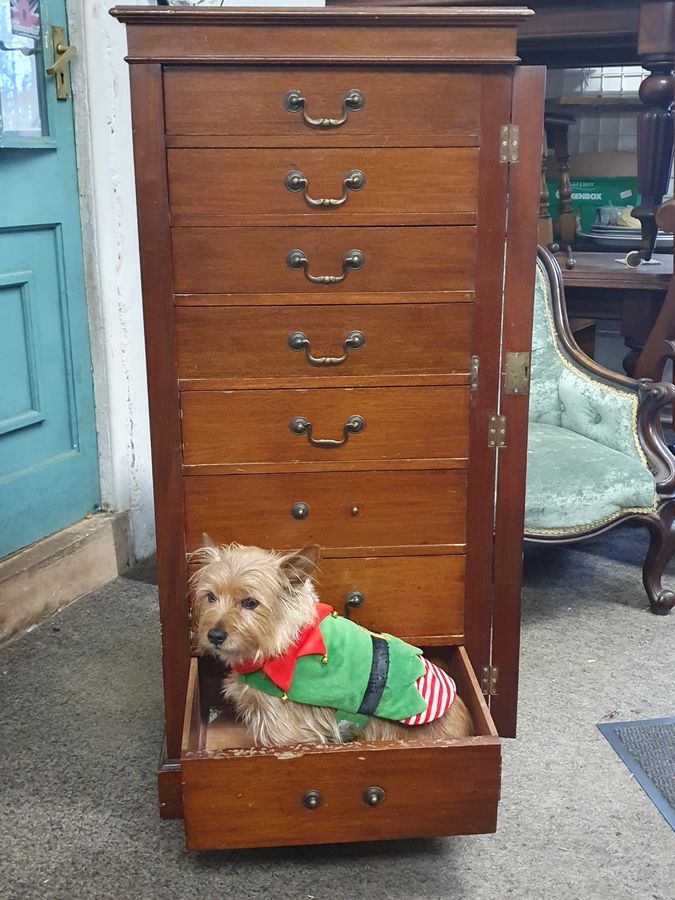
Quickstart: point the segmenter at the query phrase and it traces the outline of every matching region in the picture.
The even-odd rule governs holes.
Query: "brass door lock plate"
[[[66,42],[64,27],[52,26],[52,43],[54,55],[54,62],[46,69],[47,75],[53,75],[55,79],[56,93],[58,101],[65,101],[69,99],[70,93],[70,63],[76,53],[75,46],[69,46]]]

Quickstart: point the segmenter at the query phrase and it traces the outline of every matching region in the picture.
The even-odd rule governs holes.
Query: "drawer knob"
[[[359,590],[352,590],[345,596],[345,604],[350,609],[356,609],[360,607],[364,604],[366,598],[363,592]]]
[[[291,516],[296,520],[303,521],[310,515],[310,508],[308,504],[304,502],[295,502],[291,508]]]
[[[350,434],[359,434],[365,429],[366,425],[365,419],[358,415],[348,416],[343,427],[343,438],[338,440],[332,439],[318,439],[313,437],[312,430],[312,423],[303,417],[299,416],[295,417],[290,421],[289,426],[291,433],[297,436],[301,436],[306,435],[309,442],[312,446],[325,449],[335,448],[340,447],[347,443]]]
[[[362,798],[365,805],[373,807],[379,805],[385,798],[385,792],[381,787],[373,786],[365,790],[362,796]]]
[[[323,798],[320,792],[314,790],[310,790],[303,795],[302,799],[302,803],[305,808],[312,810],[317,808],[323,803]]]
[[[342,282],[350,272],[360,270],[365,264],[365,257],[362,251],[357,249],[348,251],[345,255],[342,262],[343,267],[341,275],[312,275],[309,271],[309,262],[303,251],[298,249],[294,249],[289,251],[286,257],[287,266],[293,270],[303,270],[305,278],[313,284],[334,284]]]
[[[359,331],[352,331],[348,333],[343,342],[344,352],[342,356],[336,357],[313,357],[310,351],[310,341],[303,332],[294,332],[288,336],[288,345],[290,349],[296,352],[304,351],[307,359],[310,364],[317,367],[324,366],[335,366],[345,362],[350,351],[354,351],[362,349],[365,345],[365,337],[363,333]]]
[[[291,192],[298,192],[303,191],[304,198],[308,205],[314,208],[327,207],[331,208],[341,206],[347,201],[349,192],[362,190],[365,186],[366,182],[364,173],[359,170],[350,170],[343,179],[343,196],[337,199],[329,198],[312,198],[309,194],[308,180],[300,171],[292,171],[287,174],[284,181],[286,189]]]
[[[307,100],[299,90],[291,90],[283,97],[283,106],[288,112],[295,113],[302,112],[303,120],[308,126],[318,128],[327,128],[338,127],[346,123],[350,112],[356,112],[363,109],[365,105],[365,97],[359,90],[353,89],[346,92],[342,99],[342,105],[339,118],[311,118],[307,112]]]

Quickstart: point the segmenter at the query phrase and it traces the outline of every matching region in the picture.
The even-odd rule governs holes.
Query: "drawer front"
[[[360,135],[385,137],[391,145],[397,135],[414,137],[420,147],[433,141],[449,146],[457,135],[477,135],[479,130],[480,74],[444,71],[403,71],[399,68],[382,67],[376,70],[356,67],[325,68],[292,66],[280,68],[226,68],[204,67],[166,68],[164,79],[166,133],[172,135],[220,135],[265,137],[262,145],[273,146],[282,137],[308,136],[319,146],[339,146],[342,139]],[[324,127],[310,125],[304,116],[311,118],[346,119],[341,125]],[[295,111],[288,111],[286,98],[293,91],[307,102],[290,104]],[[347,110],[343,98],[358,91],[361,97]]]
[[[217,682],[197,678],[197,660],[191,661],[181,759],[181,776],[187,849],[194,850],[297,844],[311,844],[491,832],[495,830],[501,777],[500,743],[463,647],[444,652],[444,662],[473,718],[477,736],[454,741],[420,739],[413,728],[407,741],[330,745],[309,745],[266,749],[252,748],[248,733],[235,723],[232,710],[221,706]],[[220,714],[210,722],[202,718],[202,709],[217,707]],[[310,791],[317,802],[313,809],[302,801]],[[366,800],[371,788],[379,788],[374,805]]]
[[[412,556],[344,559],[325,559],[321,563],[316,585],[321,600],[333,606],[342,614],[370,630],[389,633],[420,643],[434,642],[441,637],[446,642],[461,642],[464,630],[465,558],[461,556]]]
[[[188,224],[221,218],[231,222],[276,220],[282,225],[290,218],[304,218],[313,225],[330,224],[336,217],[348,222],[350,218],[375,220],[379,217],[430,216],[453,225],[453,217],[471,221],[476,213],[478,149],[472,148],[430,149],[279,149],[272,150],[178,149],[168,151],[169,192],[172,214]]]
[[[189,391],[182,394],[183,457],[185,465],[254,464],[297,462],[353,462],[370,460],[464,458],[468,457],[469,387],[447,387],[373,388],[253,391]]]
[[[173,227],[172,234],[175,292],[180,293],[254,293],[282,292],[300,295],[320,291],[328,295],[367,291],[391,292],[474,290],[476,227],[439,227],[325,227],[321,228],[299,227]],[[315,283],[308,280],[307,274],[314,278],[328,276],[342,279],[336,283]],[[355,250],[363,255],[358,268],[349,267]],[[301,257],[307,261],[304,269],[298,261]],[[296,250],[301,252],[297,258],[289,256]]]
[[[236,542],[281,550],[301,547],[309,543],[319,543],[327,556],[349,547],[349,556],[372,554],[371,548],[386,548],[457,545],[463,550],[466,530],[466,472],[461,470],[355,472],[267,475],[195,476],[184,478],[187,548],[192,551],[201,545],[204,532],[218,543]]]
[[[448,304],[412,304],[408,305],[285,307],[267,308],[262,329],[260,309],[241,307],[176,307],[178,374],[180,379],[314,378],[333,376],[370,376],[466,373],[470,371],[472,305],[465,303]],[[296,351],[289,346],[291,336],[300,332],[307,344],[299,337]],[[358,331],[364,340],[358,337],[349,344],[349,336]]]

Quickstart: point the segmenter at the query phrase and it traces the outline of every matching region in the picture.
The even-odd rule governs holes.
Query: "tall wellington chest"
[[[519,592],[527,417],[527,384],[542,132],[543,69],[517,68],[516,31],[528,9],[436,8],[214,9],[123,7],[112,13],[127,25],[153,458],[164,673],[166,738],[159,773],[161,815],[184,818],[188,849],[333,842],[488,832],[495,830],[500,786],[500,737],[514,734],[518,671]],[[396,633],[448,667],[473,714],[478,734],[465,740],[376,743],[265,749],[251,747],[221,703],[216,664],[193,656],[187,554],[199,546],[204,532],[220,543],[236,542],[283,550],[318,542],[322,548],[320,598],[368,629]]]

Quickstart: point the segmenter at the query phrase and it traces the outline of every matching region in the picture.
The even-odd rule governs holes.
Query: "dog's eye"
[[[240,601],[240,604],[242,608],[250,610],[255,609],[259,605],[257,600],[249,597],[250,598],[245,598]]]
[[[206,593],[206,598],[209,603],[215,603],[217,599],[215,595],[211,592]]]

